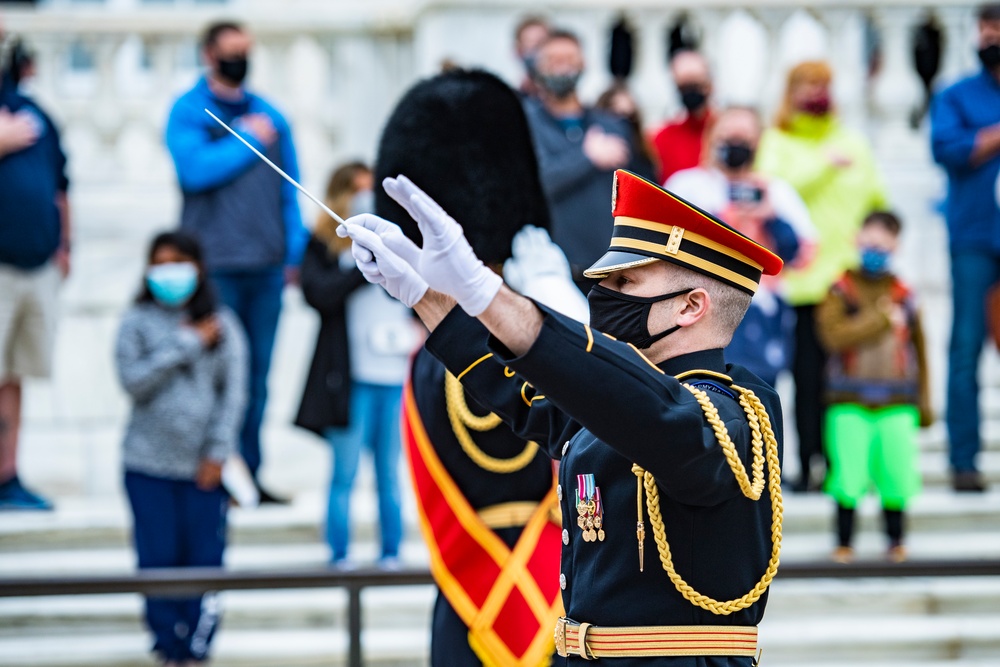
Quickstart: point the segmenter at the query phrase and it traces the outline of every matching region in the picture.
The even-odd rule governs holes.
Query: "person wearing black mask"
[[[682,50],[674,55],[670,63],[671,76],[677,88],[678,98],[682,108],[680,115],[667,123],[653,135],[652,141],[661,165],[660,181],[664,182],[677,171],[697,167],[701,160],[705,130],[713,116],[710,103],[712,88],[711,72],[705,57],[696,51]]]
[[[816,233],[807,208],[794,188],[786,180],[764,176],[754,169],[753,162],[762,131],[760,118],[754,108],[732,107],[720,112],[707,131],[703,166],[677,172],[667,180],[665,187],[720,218],[737,230],[774,252],[789,266],[804,266],[814,253]],[[780,372],[789,369],[794,317],[782,297],[783,286],[779,277],[763,280],[744,320],[726,350],[726,359],[747,367],[773,387]]]
[[[585,294],[593,283],[581,274],[603,252],[612,223],[607,207],[607,194],[615,169],[625,167],[637,170],[636,157],[639,152],[632,142],[630,128],[624,120],[608,113],[582,105],[576,88],[586,66],[579,39],[570,32],[555,30],[538,49],[534,78],[539,88],[539,98],[524,98],[524,106],[539,163],[539,173],[551,210],[552,221],[551,234],[554,242],[562,248],[570,262],[575,282]]]
[[[171,110],[166,129],[166,143],[175,165],[183,200],[181,228],[198,238],[204,250],[206,267],[224,303],[237,315],[247,334],[250,352],[249,397],[239,449],[256,480],[261,462],[260,433],[267,393],[267,378],[285,283],[297,281],[297,270],[309,235],[301,220],[296,190],[204,113],[207,107],[295,179],[300,178],[289,124],[269,102],[248,90],[245,81],[251,67],[252,36],[238,23],[220,22],[208,27],[202,42],[202,55],[208,70],[192,89],[180,97]],[[261,489],[262,502],[275,501],[274,496]]]
[[[948,191],[945,215],[948,224],[952,279],[953,317],[950,343],[946,418],[950,447],[950,463],[953,487],[957,491],[982,492],[985,486],[978,469],[977,458],[981,445],[978,368],[986,332],[985,294],[1000,278],[1000,213],[994,195],[994,187],[1000,172],[1000,2],[981,5],[978,11],[978,56],[983,68],[938,93],[933,99],[931,109],[931,146],[935,161],[942,166],[948,177]]]

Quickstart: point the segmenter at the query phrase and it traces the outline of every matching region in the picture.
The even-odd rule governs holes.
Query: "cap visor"
[[[609,250],[602,257],[583,273],[586,278],[603,278],[612,272],[634,267],[647,265],[660,260],[658,258],[640,254],[616,250]]]

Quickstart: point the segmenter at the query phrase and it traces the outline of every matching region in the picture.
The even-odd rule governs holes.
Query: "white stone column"
[[[920,98],[921,86],[912,64],[912,29],[919,19],[919,8],[893,6],[877,8],[872,15],[882,34],[882,66],[874,85],[874,98],[879,115],[880,126],[875,139],[877,149],[883,160],[898,160],[903,162],[926,153],[921,150],[923,142],[909,127],[909,114]]]

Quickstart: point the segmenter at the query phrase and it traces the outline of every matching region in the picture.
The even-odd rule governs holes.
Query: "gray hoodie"
[[[139,303],[126,310],[119,330],[115,353],[118,375],[123,387],[134,402],[124,440],[123,462],[126,470],[172,479],[194,480],[201,459],[225,460],[236,447],[245,409],[247,389],[247,358],[245,338],[240,324],[229,309],[220,309],[221,340],[214,350],[205,349],[196,333],[184,324],[187,316],[183,310],[165,308],[153,303]]]

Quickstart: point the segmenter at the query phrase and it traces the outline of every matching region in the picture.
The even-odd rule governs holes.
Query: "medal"
[[[581,536],[585,542],[603,541],[606,537],[603,528],[603,508],[599,488],[595,485],[594,474],[579,474],[578,479],[577,502],[578,519],[577,523],[581,530]]]

